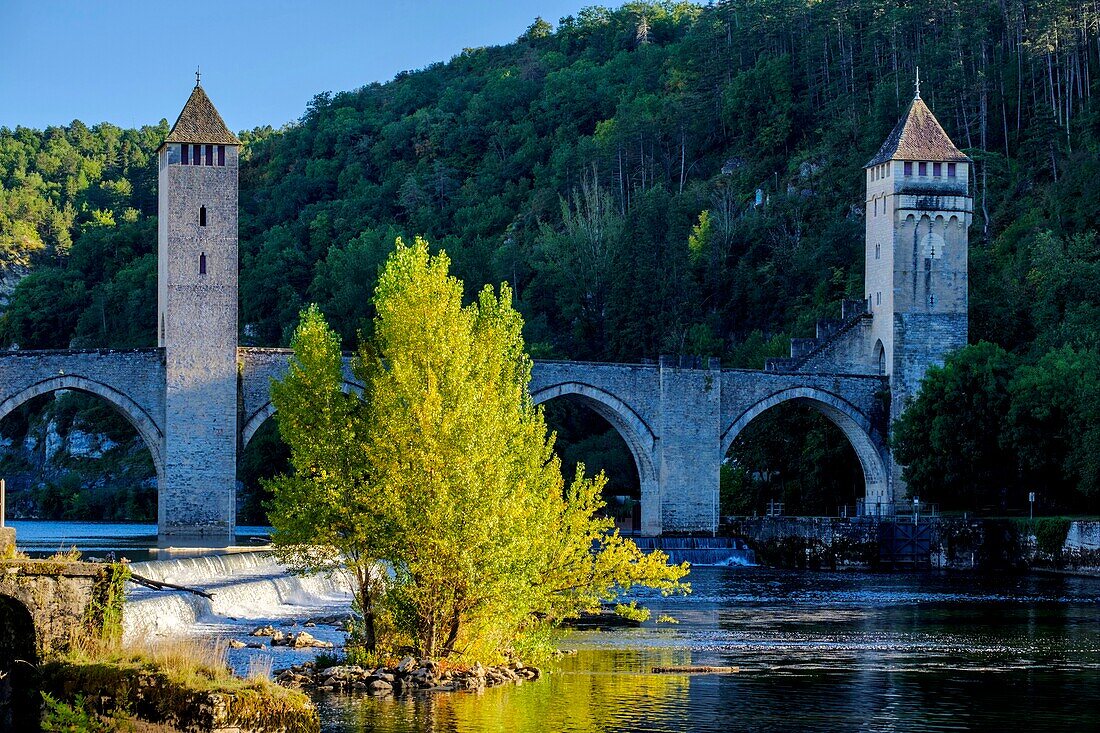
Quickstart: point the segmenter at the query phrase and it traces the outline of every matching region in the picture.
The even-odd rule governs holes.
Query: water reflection
[[[610,632],[575,632],[563,643],[580,651],[559,661],[545,680],[473,694],[426,696],[400,701],[329,696],[319,699],[325,731],[569,731],[579,733],[630,731],[977,731],[1014,729],[1100,731],[1100,581],[1080,578],[796,573],[740,568],[696,570],[691,578],[697,593],[686,599],[649,599],[655,610],[676,616],[681,624]],[[650,675],[650,667],[687,663],[741,666],[739,675]]]

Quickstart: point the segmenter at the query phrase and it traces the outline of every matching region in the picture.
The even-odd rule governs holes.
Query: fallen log
[[[213,595],[200,589],[192,588],[146,578],[137,574],[131,573],[129,578],[130,582],[155,590],[175,590],[187,592],[212,600]]]
[[[705,666],[687,665],[685,666],[660,666],[651,668],[652,673],[677,673],[700,674],[730,674],[739,672],[739,667],[731,666]]]

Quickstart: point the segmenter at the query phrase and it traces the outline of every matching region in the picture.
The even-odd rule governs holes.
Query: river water
[[[1050,575],[894,574],[789,571],[738,566],[694,569],[690,578],[695,592],[686,597],[643,599],[655,613],[672,615],[678,624],[645,623],[641,628],[567,633],[559,645],[577,652],[547,666],[542,681],[484,691],[386,700],[328,695],[317,697],[325,733],[367,732],[474,731],[716,731],[1100,731],[1100,579]],[[255,554],[220,560],[182,560],[143,566],[147,573],[218,586],[213,604],[136,592],[127,613],[130,634],[142,616],[159,620],[152,633],[209,635],[244,639],[250,627],[269,620],[286,626],[343,607],[348,597],[339,579],[288,579],[268,560]],[[653,675],[651,667],[688,664],[739,666],[737,675]],[[312,651],[235,650],[230,662],[243,671],[252,655],[276,655],[275,668],[307,658]],[[339,643],[339,632],[319,625],[309,632]]]

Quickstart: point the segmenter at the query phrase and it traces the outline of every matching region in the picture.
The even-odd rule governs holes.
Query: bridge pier
[[[718,498],[721,466],[723,455],[721,448],[721,372],[716,359],[711,360],[706,369],[692,368],[687,364],[681,365],[672,357],[661,357],[659,367],[660,411],[658,439],[660,490],[660,523],[658,527],[643,528],[643,534],[660,534],[674,532],[714,532],[718,525]]]

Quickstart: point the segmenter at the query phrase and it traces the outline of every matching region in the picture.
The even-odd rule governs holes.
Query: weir
[[[341,573],[300,576],[292,575],[268,553],[257,551],[135,563],[131,565],[132,572],[151,579],[204,590],[212,595],[211,599],[181,591],[155,591],[130,585],[123,621],[124,639],[139,639],[144,636],[186,631],[199,622],[226,622],[230,619],[265,619],[290,606],[309,608],[325,605],[348,607],[351,599],[349,579]]]

